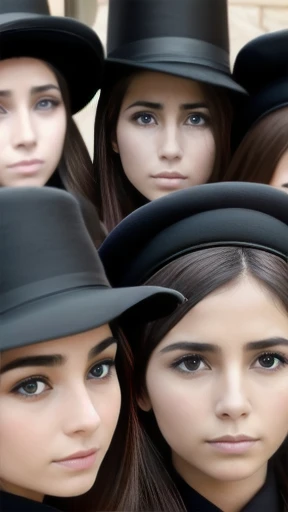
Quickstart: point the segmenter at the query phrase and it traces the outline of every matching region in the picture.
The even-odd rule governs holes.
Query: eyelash
[[[175,370],[185,374],[195,374],[199,372],[198,367],[195,371],[184,370],[180,368],[181,364],[196,358],[199,362],[199,363],[203,362],[207,366],[209,366],[203,357],[198,354],[192,354],[181,357],[183,358],[178,359],[171,364],[170,367]],[[269,356],[279,360],[279,365],[274,369],[265,369],[265,367],[258,367],[256,368],[261,369],[267,372],[267,371],[271,373],[279,370],[284,367],[288,365],[288,358],[284,354],[276,352],[264,352],[257,356],[253,364],[254,364],[262,357]]]
[[[21,381],[15,386],[12,388],[11,393],[19,396],[22,398],[31,400],[36,399],[43,395],[47,390],[43,391],[38,394],[33,394],[29,395],[29,394],[22,393],[21,394],[19,390],[29,383],[38,383],[40,382],[52,389],[49,383],[49,379],[42,375],[36,375],[27,378]],[[111,359],[106,359],[106,360],[98,362],[91,367],[87,373],[87,377],[95,367],[108,366],[108,370],[107,375],[101,378],[101,377],[88,378],[87,380],[92,380],[105,381],[109,379],[111,375],[111,371],[115,364],[115,360]]]
[[[40,106],[40,110],[46,111],[47,110],[53,109],[60,105],[61,101],[57,99],[47,98],[43,98],[39,100],[38,100],[36,104],[35,105],[36,110],[37,108],[41,102],[50,102],[51,104],[51,106],[47,108],[41,108]]]
[[[49,98],[42,98],[35,103],[34,108],[35,109],[37,110],[39,108],[37,108],[41,102],[50,102],[51,105],[47,108],[41,108],[40,106],[40,110],[45,111],[47,111],[52,110],[56,108],[61,104],[61,100]],[[0,107],[0,114],[5,114],[8,112],[1,104]]]
[[[209,116],[201,112],[193,112],[188,115],[186,119],[185,124],[191,117],[196,116],[194,117],[199,116],[204,122],[202,125],[192,124],[188,126],[207,126],[210,122],[211,124],[211,120]],[[152,118],[157,125],[156,120],[153,114],[143,111],[145,112],[138,112],[133,115],[132,118],[133,121],[138,122],[141,117],[148,116]],[[141,127],[142,126],[149,126],[154,123],[139,123]]]

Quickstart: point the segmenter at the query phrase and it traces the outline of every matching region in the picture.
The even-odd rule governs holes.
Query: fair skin
[[[215,143],[211,125],[211,117],[206,99],[199,83],[189,80],[162,73],[148,72],[136,73],[130,83],[121,106],[116,131],[116,139],[113,143],[113,150],[119,153],[124,171],[128,179],[139,192],[150,201],[177,190],[205,183],[209,180],[213,169],[215,157]]]
[[[108,324],[90,331],[65,338],[9,350],[1,353],[0,380],[0,487],[8,492],[41,502],[46,494],[61,497],[70,497],[80,495],[86,492],[92,487],[101,464],[110,444],[118,419],[121,400],[120,389],[114,364],[117,346]],[[94,452],[80,459],[85,466],[79,468],[79,458],[63,464],[62,460],[80,452],[90,451]]]
[[[191,309],[175,327],[163,338],[150,357],[146,375],[146,394],[140,399],[140,406],[147,411],[152,408],[161,432],[171,448],[173,465],[188,484],[225,512],[239,512],[251,499],[264,484],[267,470],[267,462],[278,449],[288,434],[288,318],[283,306],[252,278],[247,276],[212,293]],[[234,438],[233,443],[212,441],[227,435],[232,436],[246,435],[253,439],[249,442],[241,442]]]
[[[288,150],[284,152],[284,153],[280,159],[273,174],[272,181],[271,179],[270,185],[274,186],[275,187],[281,187],[283,190],[288,192],[287,188],[288,186]]]
[[[44,186],[56,169],[62,155],[66,132],[67,118],[62,96],[56,76],[50,68],[43,61],[32,58],[21,57],[0,61],[0,186]]]

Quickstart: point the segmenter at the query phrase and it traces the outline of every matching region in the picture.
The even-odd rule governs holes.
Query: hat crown
[[[103,267],[85,226],[79,206],[74,198],[66,192],[44,187],[42,188],[18,188],[0,189],[0,216],[1,250],[0,301],[0,312],[20,304],[14,301],[14,290],[16,301],[24,302],[48,293],[53,293],[74,287],[85,286],[109,286]],[[20,289],[24,290],[23,294],[18,293]]]
[[[180,37],[201,40],[209,43],[229,52],[229,40],[227,6],[227,0],[114,0],[110,0],[109,8],[107,48],[108,55],[120,46],[144,39],[159,37]]]
[[[0,14],[19,13],[23,13],[45,15],[50,15],[49,5],[47,0],[0,0]]]

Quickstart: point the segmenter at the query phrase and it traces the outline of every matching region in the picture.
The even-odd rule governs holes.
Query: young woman
[[[234,130],[234,144],[235,152],[225,178],[228,181],[246,181],[263,183],[278,187],[288,187],[288,146],[287,135],[288,121],[287,62],[288,29],[261,36],[249,42],[240,52],[235,62],[234,73],[235,79],[240,83],[252,94],[246,106],[236,113]]]
[[[124,283],[168,286],[181,292],[188,300],[167,318],[140,327],[138,334],[126,328],[135,356],[135,378],[141,422],[166,463],[183,502],[179,510],[206,512],[284,512],[287,508],[288,489],[287,484],[288,456],[287,436],[288,406],[288,271],[287,262],[288,240],[288,206],[286,194],[262,185],[225,183],[208,185],[176,193],[143,207],[122,222],[106,240],[100,253],[112,284]],[[117,267],[112,268],[109,253],[112,249],[117,255]]]
[[[94,166],[96,179],[97,200],[100,210],[100,217],[110,231],[127,215],[145,203],[177,190],[212,181],[219,181],[229,162],[231,113],[229,93],[245,91],[231,79],[229,64],[229,48],[226,1],[220,0],[183,1],[161,0],[132,2],[128,0],[110,0],[108,27],[108,54],[105,77],[97,109],[95,124]]]
[[[0,186],[41,186],[46,185],[64,188],[78,196],[81,204],[89,218],[89,207],[92,212],[92,217],[97,217],[97,212],[84,201],[89,200],[96,205],[93,193],[93,178],[92,163],[85,145],[72,116],[92,99],[100,85],[103,61],[103,50],[99,39],[93,30],[74,20],[50,16],[47,1],[31,1],[14,2],[12,14],[11,2],[1,1],[0,6],[0,28],[3,41],[0,63],[0,151]]]
[[[170,312],[183,300],[181,294],[156,287],[143,287],[111,289],[100,261],[86,230],[76,200],[68,193],[47,188],[6,188],[0,190],[1,237],[0,324],[0,494],[1,512],[51,510],[50,504],[69,511],[156,510],[163,487],[158,467],[150,464],[151,450],[138,427],[131,387],[131,353],[115,319],[123,314],[132,321],[148,320]],[[170,503],[167,493],[166,507]]]

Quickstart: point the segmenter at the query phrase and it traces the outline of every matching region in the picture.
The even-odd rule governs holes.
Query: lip
[[[184,180],[188,178],[184,176],[184,175],[178,172],[162,172],[157,174],[152,176],[152,177],[156,179],[159,179]]]
[[[258,439],[243,435],[236,436],[224,436],[213,440],[208,442],[208,444],[217,450],[223,453],[232,454],[242,454],[246,452],[254,446],[259,440]]]
[[[43,163],[43,160],[35,159],[31,160],[23,160],[15,163],[8,166],[8,168],[29,167],[34,166],[34,165],[38,165]]]
[[[74,470],[83,470],[91,468],[94,464],[96,459],[97,453],[96,448],[91,450],[78,452],[64,459],[59,460],[55,461],[56,464]]]
[[[251,436],[241,435],[234,436],[230,435],[227,435],[225,436],[213,439],[211,441],[207,441],[210,443],[214,443],[221,442],[226,443],[224,442],[231,443],[235,443],[248,441],[257,441],[258,439],[250,437]]]

